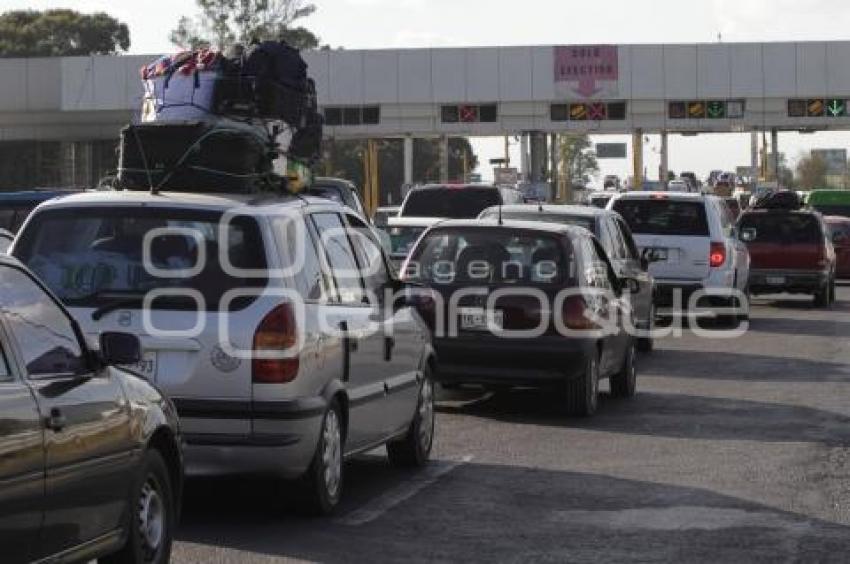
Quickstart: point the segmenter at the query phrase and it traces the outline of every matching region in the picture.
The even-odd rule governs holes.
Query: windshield
[[[770,243],[786,245],[797,244],[820,244],[823,236],[819,222],[815,216],[810,214],[762,213],[745,214],[741,219],[740,226],[741,239],[749,243]]]
[[[462,187],[455,188],[447,187],[445,188],[431,188],[412,191],[408,196],[400,215],[404,217],[425,217],[459,219],[473,219],[478,217],[486,208],[503,204],[498,189],[484,187],[480,188]]]
[[[564,225],[570,225],[584,228],[593,233],[595,232],[596,220],[592,217],[548,213],[544,212],[503,212],[502,217],[506,220],[513,220],[543,222]],[[488,219],[498,218],[499,214],[497,210],[490,210],[481,216]]]
[[[634,234],[643,235],[709,236],[709,228],[704,204],[700,202],[682,201],[663,199],[623,199],[616,202],[613,207],[625,220]]]
[[[421,226],[399,226],[397,227],[387,227],[386,231],[390,239],[390,252],[395,257],[407,256],[421,235],[426,231],[427,227]]]
[[[222,214],[182,210],[120,207],[46,211],[39,213],[21,235],[15,256],[28,265],[67,305],[82,307],[102,307],[104,295],[143,296],[152,289],[175,288],[197,290],[203,297],[206,310],[216,310],[226,292],[235,288],[264,288],[268,280],[239,278],[228,274],[219,259],[221,246],[225,247],[232,266],[241,269],[265,269],[266,261],[258,225],[252,218],[238,217],[228,225],[226,240],[220,240],[219,220]],[[153,229],[177,228],[181,231],[166,232],[151,239],[149,251],[151,263],[146,269],[143,259],[144,237]],[[177,302],[173,299],[154,301],[153,308],[172,309],[197,308],[192,300]],[[190,270],[198,264],[201,252],[207,257],[198,274],[189,277],[171,276],[167,271]],[[234,302],[234,308],[247,307],[251,300]],[[161,276],[154,276],[151,267],[158,269]]]
[[[13,233],[17,233],[21,226],[38,203],[24,205],[3,207],[0,211],[0,227]]]
[[[442,285],[461,284],[496,284],[569,285],[575,278],[575,265],[572,253],[567,253],[555,236],[529,231],[511,229],[473,228],[438,229],[429,233],[415,249],[405,273],[406,278],[412,281]]]

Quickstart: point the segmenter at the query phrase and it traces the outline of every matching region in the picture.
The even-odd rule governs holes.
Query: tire
[[[149,450],[145,454],[141,464],[141,471],[134,484],[129,502],[129,520],[130,526],[125,546],[117,553],[98,560],[105,564],[167,564],[170,558],[177,513],[170,474],[163,458],[156,450]]]
[[[387,443],[388,460],[395,466],[405,468],[416,468],[424,466],[428,461],[432,449],[435,424],[434,395],[434,386],[429,368],[424,371],[422,383],[419,389],[419,395],[415,413],[405,436],[400,440]]]
[[[813,303],[815,307],[822,308],[828,308],[830,305],[830,283],[828,283],[818,290],[814,295]]]
[[[314,516],[327,516],[333,513],[340,501],[343,487],[344,469],[343,459],[344,445],[341,410],[338,402],[334,399],[328,407],[323,418],[317,447],[310,467],[297,485],[296,494],[299,507],[304,514]]]
[[[587,361],[584,372],[581,377],[568,381],[566,385],[566,411],[570,416],[589,417],[596,413],[598,405],[600,366],[600,359],[598,354],[593,354]]]
[[[610,382],[612,395],[619,398],[630,398],[635,396],[637,375],[636,365],[637,359],[635,342],[629,345],[622,370],[611,378]]]
[[[654,350],[654,338],[650,336],[648,337],[642,337],[637,340],[637,348],[639,352],[646,354],[651,354]],[[648,325],[648,330],[650,334],[654,331],[655,327],[656,307],[653,305],[650,310]]]

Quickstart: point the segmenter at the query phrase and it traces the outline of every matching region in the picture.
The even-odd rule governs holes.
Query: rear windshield
[[[228,224],[226,241],[220,239],[220,213],[158,208],[97,208],[88,209],[68,209],[39,212],[21,236],[15,255],[27,265],[68,305],[74,307],[100,307],[111,300],[126,299],[129,305],[140,306],[146,293],[154,289],[173,288],[197,290],[204,299],[205,310],[218,311],[224,294],[234,288],[261,289],[268,284],[267,278],[241,278],[220,262],[220,247],[226,248],[232,266],[237,269],[266,269],[265,253],[258,225],[251,217],[237,217]],[[153,309],[197,309],[197,305],[192,298],[159,298],[153,302]],[[158,228],[180,228],[188,231],[166,233],[154,237],[150,244],[151,265],[146,269],[143,263],[143,244],[146,233]],[[167,271],[189,270],[199,264],[200,245],[204,246],[206,260],[198,273],[190,277],[171,276]],[[231,310],[247,307],[254,299],[244,299],[231,303]],[[149,271],[151,266],[162,271],[157,277]]]
[[[743,215],[740,221],[740,231],[742,239],[751,243],[774,243],[786,245],[797,244],[820,244],[823,236],[819,222],[813,214],[765,213],[752,213]]]
[[[570,284],[575,278],[575,265],[572,254],[564,250],[558,238],[547,234],[523,230],[482,228],[462,228],[458,229],[438,229],[430,232],[415,249],[405,274],[409,280],[440,285],[460,284],[477,285],[499,284],[558,285]]]
[[[564,225],[570,225],[584,228],[588,230],[592,233],[595,233],[595,220],[593,217],[581,216],[573,216],[561,214],[554,214],[543,212],[503,212],[502,217],[507,220],[513,220],[543,222]],[[491,210],[481,216],[484,218],[493,219],[499,216],[498,210]]]
[[[385,229],[390,238],[391,246],[391,253],[394,257],[407,256],[422,234],[427,228],[423,226],[397,226],[395,227],[388,227]]]
[[[448,187],[444,188],[433,188],[412,191],[405,201],[401,215],[405,217],[426,217],[460,219],[473,219],[478,217],[481,212],[490,207],[502,204],[499,190],[492,188],[455,188]]]
[[[821,213],[826,216],[841,216],[850,218],[850,204],[846,205],[837,205],[815,204],[812,207]]]
[[[591,196],[590,201],[591,205],[601,209],[605,209],[609,203],[613,196]]]
[[[625,220],[634,234],[641,235],[705,236],[710,235],[704,203],[700,202],[670,200],[666,199],[624,199],[615,202],[614,208]]]

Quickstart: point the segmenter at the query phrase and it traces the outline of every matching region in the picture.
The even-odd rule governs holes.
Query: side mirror
[[[112,332],[102,333],[100,340],[100,357],[103,363],[108,366],[127,365],[137,364],[141,359],[141,345],[139,339],[134,335],[123,333]]]

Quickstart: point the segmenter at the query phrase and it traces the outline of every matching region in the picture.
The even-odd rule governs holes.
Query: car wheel
[[[568,381],[566,387],[567,414],[574,416],[589,417],[595,414],[598,405],[600,362],[598,354],[594,354],[588,359],[583,374],[579,377]]]
[[[434,386],[429,369],[426,368],[423,374],[422,384],[419,388],[419,395],[415,414],[406,434],[401,440],[392,442],[387,444],[388,458],[393,465],[401,467],[421,467],[428,461],[432,449],[435,424],[434,393]]]
[[[611,378],[611,389],[612,395],[616,397],[627,398],[633,397],[636,393],[636,383],[637,377],[636,362],[637,364],[636,346],[632,342],[627,351],[622,370]]]
[[[640,337],[637,341],[637,348],[642,353],[649,354],[653,352],[654,348],[654,338],[651,336],[653,332],[655,328],[656,307],[653,305],[650,311],[648,325],[648,331],[650,336],[644,337]]]
[[[121,551],[98,561],[108,564],[128,563],[137,564],[164,564],[170,561],[176,513],[175,503],[170,475],[162,457],[157,451],[151,450],[146,452],[141,465],[141,471],[134,487],[129,501],[130,517],[126,543]]]
[[[300,497],[300,506],[303,511],[311,515],[319,516],[332,514],[340,500],[343,486],[343,457],[344,439],[342,425],[341,411],[338,403],[335,399],[329,406],[324,416],[318,443],[311,465],[301,481],[297,493]]]
[[[826,308],[830,307],[830,285],[831,284],[827,283],[814,294],[814,303],[815,307]]]

